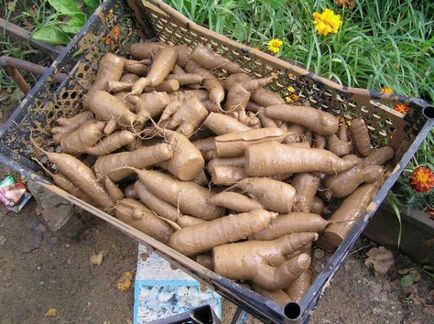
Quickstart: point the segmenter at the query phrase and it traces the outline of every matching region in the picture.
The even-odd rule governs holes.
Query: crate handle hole
[[[284,311],[285,316],[289,319],[295,320],[295,319],[299,318],[299,317],[301,313],[301,309],[298,303],[290,302],[285,306]]]
[[[434,119],[434,106],[429,105],[423,108],[423,114],[426,118],[430,119]]]

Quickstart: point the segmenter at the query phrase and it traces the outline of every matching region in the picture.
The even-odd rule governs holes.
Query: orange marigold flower
[[[395,105],[394,110],[399,112],[403,114],[406,114],[408,112],[409,108],[407,105],[400,103],[399,103]]]
[[[121,34],[121,29],[120,25],[115,25],[117,26],[114,26],[111,32],[113,37],[115,38],[119,38]]]
[[[424,166],[420,166],[415,169],[412,174],[410,178],[410,184],[413,189],[418,192],[427,192],[431,190],[434,186],[434,174],[432,170],[428,167]]]
[[[355,5],[355,0],[334,0],[335,5],[339,7],[348,8],[353,9]]]
[[[386,94],[393,94],[394,92],[392,88],[388,87],[382,87],[381,89],[381,93]]]
[[[107,45],[111,45],[119,41],[119,38],[121,34],[121,28],[119,25],[115,25],[105,39],[105,44]]]

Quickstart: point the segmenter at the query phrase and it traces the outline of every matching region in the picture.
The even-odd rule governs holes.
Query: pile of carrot
[[[159,42],[145,42],[131,45],[128,58],[108,53],[101,58],[94,83],[82,100],[83,112],[69,118],[60,118],[51,130],[57,153],[45,152],[57,171],[52,177],[55,184],[73,195],[94,205],[225,277],[249,283],[254,290],[284,304],[301,299],[311,284],[311,254],[313,243],[331,251],[342,242],[373,199],[386,173],[385,163],[393,158],[394,150],[389,146],[373,149],[367,126],[363,119],[346,120],[312,107],[287,105],[279,95],[265,88],[273,79],[272,75],[258,80],[243,72],[241,67],[199,43],[196,47],[174,46]]]

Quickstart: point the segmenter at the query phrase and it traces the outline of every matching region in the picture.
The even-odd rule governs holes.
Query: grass
[[[20,0],[9,1],[7,0],[1,0],[4,11],[0,9],[3,19],[9,21],[27,29],[30,31],[39,27],[54,14],[53,9],[47,4],[47,0],[40,1]],[[13,9],[15,10],[8,10],[8,8]],[[12,7],[9,6],[13,3]]]
[[[51,4],[57,3],[60,7],[63,4],[71,3],[75,5],[76,1],[66,0],[55,0],[57,1],[43,0],[36,1],[30,0],[0,0],[0,16],[4,19],[20,26],[31,32],[38,30],[44,26],[50,26],[68,21],[65,14],[61,14],[55,10]],[[50,61],[45,54],[31,47],[25,42],[12,40],[3,30],[0,34],[0,53],[40,64],[49,64]],[[22,97],[14,82],[9,77],[4,70],[0,70],[0,100],[4,103],[5,100],[11,99],[13,104]],[[83,0],[79,2],[79,9],[88,15],[93,11],[89,8],[99,4],[99,0]],[[22,72],[25,78],[32,85],[37,79],[30,73]],[[70,34],[65,34],[65,42],[68,41]],[[51,33],[46,33],[47,38],[52,38]],[[72,26],[77,30],[81,27],[79,26]]]
[[[379,90],[383,86],[388,86],[398,93],[422,98],[429,101],[434,101],[434,77],[433,73],[434,63],[434,39],[432,34],[434,2],[428,1],[392,0],[358,0],[354,9],[338,9],[332,1],[320,0],[303,0],[295,1],[273,0],[226,0],[222,1],[208,0],[167,0],[165,1],[194,21],[241,42],[264,50],[269,39],[278,37],[284,41],[284,47],[279,56],[295,61],[310,70],[345,85]],[[337,35],[318,36],[313,28],[312,13],[329,7],[342,16],[343,24]]]
[[[394,191],[396,197],[403,207],[410,207],[416,209],[422,210],[426,207],[434,208],[434,191],[432,190],[426,193],[418,193],[412,189],[409,183],[409,179],[414,169],[420,166],[426,166],[433,170],[434,170],[434,157],[433,153],[434,143],[434,129],[432,129],[425,141],[421,145],[412,159],[406,167],[398,181],[398,187]]]
[[[45,1],[17,0],[12,1],[4,0],[0,0],[0,16],[4,19],[20,26],[30,31],[36,26],[40,26],[51,13]],[[0,51],[1,55],[6,55],[38,63],[44,62],[45,55],[38,50],[33,48],[26,43],[14,40],[4,31],[0,31]],[[18,102],[23,96],[13,81],[2,68],[0,71],[0,101],[7,106],[16,106]],[[30,73],[23,72],[23,75],[30,84],[36,83],[36,78]],[[9,114],[5,113],[1,117],[3,120]]]
[[[398,246],[399,247],[401,239],[402,229],[401,214],[400,210],[408,208],[425,211],[425,209],[434,207],[434,191],[432,190],[426,193],[419,193],[412,189],[410,182],[411,175],[416,168],[420,166],[426,166],[433,170],[434,170],[434,158],[433,154],[434,140],[434,129],[432,129],[425,140],[421,145],[418,150],[404,170],[394,187],[392,192],[389,193],[388,200],[394,211],[399,223]]]

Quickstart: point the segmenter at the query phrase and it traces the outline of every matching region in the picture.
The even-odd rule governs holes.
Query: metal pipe
[[[149,324],[181,324],[185,323],[204,324],[220,324],[221,322],[217,316],[212,309],[210,305],[207,304],[194,308],[192,310],[165,318],[149,322]]]
[[[30,85],[29,85],[20,72],[16,67],[8,66],[6,66],[6,70],[7,72],[10,76],[17,84],[19,88],[25,95],[29,93],[31,89]]]
[[[0,59],[0,64],[4,64],[8,66],[14,67],[20,69],[25,70],[34,74],[40,75],[44,73],[47,69],[43,66],[27,61],[13,57],[7,56],[1,56]]]
[[[4,67],[11,67],[27,71],[33,74],[40,75],[44,74],[48,68],[41,65],[37,64],[31,62],[16,58],[7,56],[1,56],[0,59],[0,65]],[[67,79],[67,75],[63,73],[59,73],[55,75],[55,79],[59,82],[63,82]]]

